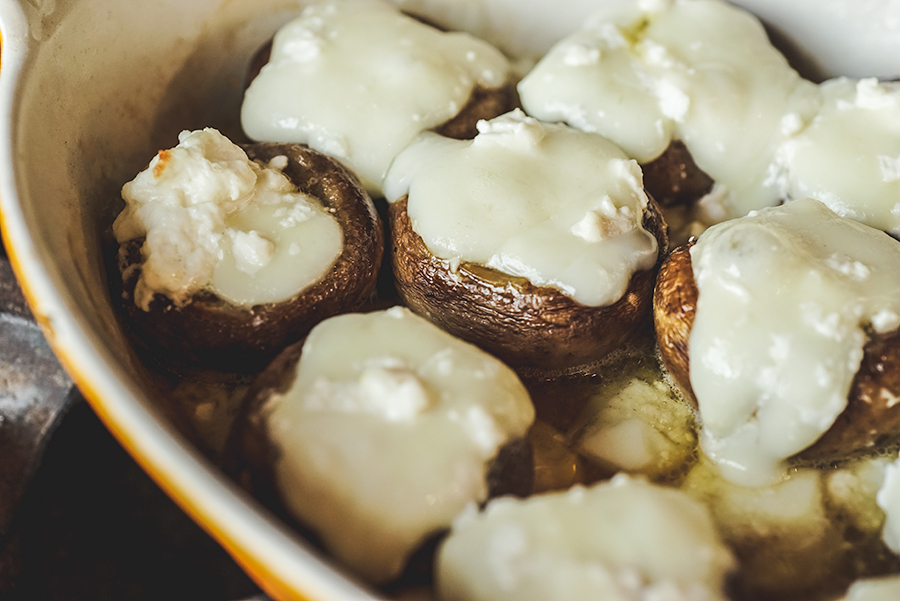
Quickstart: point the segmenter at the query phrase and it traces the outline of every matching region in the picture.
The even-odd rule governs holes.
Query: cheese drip
[[[344,315],[326,320],[312,330],[305,343],[295,379],[287,393],[275,395],[265,409],[270,436],[280,452],[274,471],[283,502],[295,516],[310,525],[338,558],[367,580],[382,583],[398,576],[411,552],[430,534],[446,527],[467,504],[483,502],[487,495],[486,467],[504,443],[524,435],[535,417],[526,388],[509,368],[477,348],[453,337],[402,307],[383,312]]]
[[[725,601],[723,589],[726,574],[736,565],[733,557],[720,540],[706,507],[682,493],[621,474],[609,481],[587,488],[576,486],[567,492],[537,495],[524,500],[509,497],[493,500],[480,515],[474,507],[455,521],[451,533],[439,552],[437,570],[438,590],[441,598],[474,601],[543,601],[547,599],[629,601],[661,600],[678,601]]]
[[[122,193],[126,206],[112,227],[119,244],[143,237],[141,273],[134,292],[134,302],[146,311],[156,293],[168,297],[179,306],[196,294],[204,289],[235,305],[248,307],[258,304],[288,300],[325,276],[342,250],[343,234],[334,217],[314,198],[302,193],[281,171],[287,164],[287,157],[276,157],[266,167],[249,160],[243,150],[214,129],[181,132],[177,147],[159,152],[144,171],[123,186]]]
[[[408,211],[413,227],[433,255],[454,262],[464,261],[485,265],[510,275],[527,278],[533,285],[555,287],[586,306],[607,306],[624,295],[633,272],[650,268],[656,263],[658,247],[655,237],[642,227],[648,200],[643,188],[640,167],[609,140],[561,125],[543,124],[517,111],[479,124],[479,135],[472,141],[451,140],[426,133],[397,157],[385,181],[385,195],[392,202],[408,194]]]
[[[274,38],[270,61],[246,90],[241,116],[244,131],[255,140],[305,143],[319,151],[339,159],[356,172],[371,193],[380,193],[382,179],[394,156],[412,141],[417,134],[451,120],[465,105],[475,87],[497,88],[507,82],[510,67],[505,57],[490,45],[464,33],[445,33],[406,16],[383,0],[333,0],[311,4],[298,18],[285,25]]]
[[[816,200],[800,199],[786,205],[720,224],[706,231],[691,250],[693,270],[699,293],[694,324],[690,337],[690,381],[698,401],[702,426],[701,447],[718,465],[726,478],[741,484],[758,485],[774,481],[781,475],[784,460],[816,442],[846,406],[850,386],[862,359],[867,328],[876,333],[888,333],[900,326],[900,243],[881,232],[838,216]]]

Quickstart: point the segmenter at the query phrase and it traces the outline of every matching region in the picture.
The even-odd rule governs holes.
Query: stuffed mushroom
[[[624,341],[649,311],[655,267],[667,244],[665,225],[654,202],[643,192],[639,166],[608,140],[561,125],[543,124],[517,111],[479,125],[480,133],[473,141],[455,141],[427,133],[397,157],[386,180],[394,273],[399,294],[410,307],[452,333],[483,347],[523,373],[542,374],[574,371],[599,360]]]
[[[335,161],[307,148],[290,144],[257,144],[242,149],[213,129],[182,133],[178,147],[161,151],[144,171],[122,188],[126,206],[112,227],[120,245],[119,258],[124,315],[138,345],[154,350],[154,356],[194,364],[240,371],[258,369],[286,346],[304,336],[315,323],[335,313],[354,309],[370,297],[383,253],[383,228],[371,200],[353,175]]]

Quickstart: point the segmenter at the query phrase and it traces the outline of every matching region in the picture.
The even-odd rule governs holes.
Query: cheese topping
[[[464,107],[475,87],[497,88],[507,82],[510,67],[504,56],[493,47],[464,33],[445,33],[401,14],[396,8],[380,0],[330,0],[308,6],[300,17],[284,26],[275,36],[270,61],[246,91],[241,117],[244,130],[252,139],[304,143],[345,163],[358,174],[370,192],[379,193],[384,174],[394,156],[419,133],[449,121]]]
[[[480,515],[473,509],[458,518],[440,552],[437,567],[438,590],[442,599],[465,599],[469,601],[537,600],[556,599],[578,600],[641,601],[659,598],[674,601],[707,601],[727,599],[722,589],[725,577],[736,562],[719,538],[706,508],[683,493],[618,474],[612,481],[586,489],[578,486],[565,493],[537,495],[525,500],[506,497],[493,500]]]
[[[840,601],[896,601],[900,596],[900,575],[893,575],[877,577],[858,580],[851,585],[846,594]]]
[[[900,554],[900,460],[899,458],[885,468],[883,483],[876,496],[877,504],[885,512],[885,521],[882,538],[887,547],[896,553]]]
[[[777,151],[784,138],[810,120],[819,104],[817,87],[801,79],[779,52],[772,47],[760,23],[753,16],[722,2],[710,0],[676,0],[672,2],[642,2],[634,0],[604,7],[584,28],[558,43],[518,86],[525,112],[545,121],[564,121],[576,127],[607,136],[643,164],[659,156],[675,138],[684,141],[698,166],[729,191],[727,201],[730,217],[773,204],[784,197],[781,158]]]
[[[840,215],[900,236],[900,83],[880,83],[873,79],[854,80],[840,78],[822,84],[823,105],[814,120],[784,151],[789,155],[791,172],[789,197],[809,196],[819,199]]]
[[[433,255],[452,262],[465,261],[484,265],[514,276],[526,277],[533,285],[555,287],[586,306],[606,306],[622,297],[634,272],[652,267],[657,260],[658,242],[642,225],[648,199],[642,188],[642,174],[637,164],[605,138],[560,125],[543,124],[516,111],[480,124],[478,137],[470,141],[451,140],[426,133],[397,157],[384,183],[387,199],[394,202],[408,193],[408,211],[413,227]]]
[[[286,157],[277,157],[266,167],[249,160],[243,150],[214,129],[181,132],[178,147],[160,152],[136,178],[123,186],[122,195],[127,205],[112,227],[119,244],[143,237],[141,274],[134,292],[135,303],[146,311],[155,294],[166,295],[179,306],[196,294],[204,289],[237,306],[286,301],[323,277],[334,263],[342,250],[343,238],[340,226],[316,199],[300,192],[281,171],[287,164]]]
[[[511,369],[475,347],[460,341],[399,306],[381,313],[345,315],[329,319],[314,328],[305,342],[295,381],[288,392],[274,396],[266,408],[270,437],[281,452],[275,468],[279,490],[286,506],[299,518],[313,527],[333,553],[359,574],[374,582],[385,582],[398,575],[410,553],[429,534],[448,525],[467,504],[487,498],[486,467],[504,443],[523,436],[535,417],[528,394]]]
[[[697,165],[717,183],[710,201],[724,209],[712,215],[701,205],[694,210],[695,226],[700,228],[793,198],[815,197],[840,215],[900,236],[900,87],[894,83],[840,78],[817,86],[799,77],[770,43],[760,23],[752,15],[718,0],[678,0],[650,3],[633,0],[602,9],[583,29],[560,42],[518,86],[526,112],[546,121],[564,121],[581,129],[606,135],[642,163],[657,158],[675,138],[684,141]]]
[[[781,474],[783,460],[813,444],[846,407],[849,389],[862,358],[867,329],[883,334],[900,326],[900,243],[879,231],[839,217],[815,200],[803,199],[712,227],[690,251],[699,294],[694,324],[690,337],[690,381],[698,401],[702,425],[701,446],[730,480],[751,486],[770,482]]]

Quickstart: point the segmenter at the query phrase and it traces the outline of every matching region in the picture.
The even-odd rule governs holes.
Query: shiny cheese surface
[[[754,209],[772,205],[784,196],[783,169],[777,151],[782,141],[810,120],[818,105],[818,90],[789,67],[783,56],[772,47],[761,25],[754,17],[728,4],[714,0],[685,0],[663,1],[629,0],[602,8],[584,28],[559,42],[518,86],[525,112],[542,120],[563,121],[586,131],[599,132],[611,139],[642,163],[658,157],[674,138],[684,140],[698,166],[726,190],[719,192],[728,216],[741,216]]]
[[[465,261],[485,265],[511,275],[525,277],[534,285],[558,288],[584,306],[606,306],[622,297],[634,272],[653,267],[659,250],[655,237],[642,226],[648,199],[642,188],[642,175],[638,165],[607,139],[562,125],[543,124],[516,111],[492,120],[479,122],[479,135],[472,141],[451,140],[429,133],[421,137],[397,157],[384,183],[388,200],[394,201],[408,194],[408,212],[413,227],[433,255],[454,262]]]
[[[802,199],[715,226],[703,234],[691,251],[693,270],[699,293],[695,319],[690,338],[690,380],[699,404],[702,448],[719,466],[726,478],[742,484],[759,485],[775,480],[782,474],[783,460],[813,444],[846,407],[849,388],[862,358],[867,329],[880,334],[895,330],[900,324],[900,243],[879,231],[840,217],[816,200]]]
[[[398,576],[408,557],[427,535],[447,526],[467,504],[483,502],[488,492],[485,477],[488,466],[502,444],[525,435],[535,415],[526,389],[509,368],[477,348],[456,339],[399,306],[385,312],[344,315],[324,321],[306,338],[295,381],[286,393],[274,396],[265,409],[269,433],[280,453],[275,468],[278,489],[287,508],[317,532],[327,547],[356,573],[373,582],[386,582]]]
[[[790,165],[790,198],[810,196],[822,201],[838,214],[900,236],[900,84],[869,79],[856,80],[840,78],[821,84],[823,104],[813,121],[783,150]]]
[[[840,601],[895,601],[900,598],[900,576],[895,575],[874,578],[862,579],[855,582],[850,586],[846,594]]]
[[[318,200],[300,192],[281,171],[287,164],[287,157],[277,157],[265,166],[249,160],[244,151],[214,129],[208,129],[181,133],[177,147],[159,152],[146,169],[121,189],[126,206],[112,226],[118,243],[143,237],[141,274],[134,292],[134,301],[146,311],[155,294],[167,296],[176,304],[182,304],[199,291],[206,290],[235,305],[245,306],[289,300],[326,275],[342,250],[343,236],[339,225]]]
[[[586,489],[578,485],[567,492],[537,495],[525,500],[508,497],[493,500],[481,514],[473,507],[455,521],[450,535],[440,551],[437,567],[438,590],[441,598],[471,601],[544,601],[548,599],[627,601],[663,600],[672,601],[710,601],[727,599],[722,590],[727,572],[736,565],[729,551],[719,539],[707,509],[685,494],[621,474],[609,481]]]
[[[497,88],[507,82],[510,67],[506,58],[489,44],[464,33],[444,33],[404,15],[384,0],[331,0],[312,4],[296,19],[285,25],[275,36],[270,60],[246,91],[241,116],[243,128],[255,140],[304,143],[345,163],[359,176],[370,192],[379,193],[383,177],[394,156],[410,143],[417,134],[451,120],[463,107],[476,87]]]

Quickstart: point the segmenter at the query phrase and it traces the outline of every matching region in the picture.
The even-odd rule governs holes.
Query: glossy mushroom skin
[[[370,295],[374,287],[384,248],[384,229],[373,203],[354,175],[333,159],[300,145],[271,143],[249,145],[244,148],[250,158],[266,162],[280,154],[288,157],[288,165],[283,172],[303,192],[317,198],[336,219],[342,231],[343,243],[340,255],[324,277],[288,300],[249,307],[236,306],[206,291],[196,294],[180,307],[164,296],[157,294],[150,304],[149,311],[144,311],[134,303],[133,292],[140,274],[140,240],[130,242],[120,250],[120,272],[123,276],[122,303],[127,328],[131,330],[136,344],[150,351],[150,355],[166,362],[179,362],[237,372],[257,371],[288,345],[302,338],[313,326],[327,317],[358,308]]]
[[[506,113],[520,106],[520,99],[515,85],[511,80],[497,88],[475,87],[472,92],[467,102],[454,117],[432,130],[445,137],[462,140],[474,138],[477,134],[477,122],[481,120],[489,120]],[[270,58],[272,47],[271,40],[255,54],[250,64],[244,88],[246,89],[268,62]]]
[[[694,242],[690,242],[673,250],[663,262],[658,273],[653,298],[653,315],[660,355],[667,370],[675,382],[685,394],[685,398],[697,409],[696,397],[691,386],[689,372],[689,337],[694,321],[698,295],[698,291],[693,274],[690,249]]]
[[[405,304],[445,330],[478,346],[501,359],[525,377],[545,377],[574,372],[601,359],[625,341],[650,309],[655,269],[640,271],[632,276],[626,293],[616,302],[604,307],[591,307],[580,304],[557,289],[533,285],[524,278],[510,276],[483,266],[464,262],[452,270],[450,262],[435,257],[412,228],[407,211],[407,198],[403,197],[390,205],[388,212],[392,263],[396,287]],[[657,240],[661,258],[667,246],[666,226],[656,203],[651,199],[642,224]]]
[[[870,336],[865,345],[863,359],[851,385],[846,409],[840,414],[830,428],[812,445],[797,455],[799,459],[815,461],[833,461],[880,446],[900,435],[900,405],[895,401],[900,395],[900,330],[883,335]],[[689,338],[694,320],[698,296],[698,290],[694,278],[689,245],[677,248],[666,258],[658,274],[653,303],[653,311],[660,355],[669,373],[685,394],[685,398],[696,408],[697,402],[690,383],[690,365]]]

